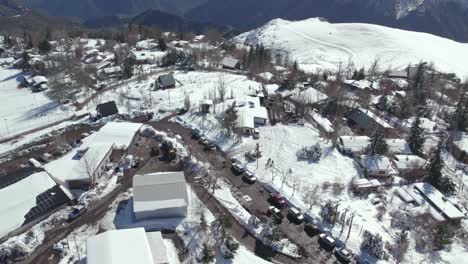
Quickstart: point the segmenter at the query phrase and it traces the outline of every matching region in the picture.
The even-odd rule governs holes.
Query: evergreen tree
[[[215,258],[215,255],[213,249],[209,246],[207,242],[204,242],[203,245],[201,262],[205,264],[206,264],[214,262]]]
[[[442,156],[443,142],[439,142],[437,148],[432,155],[428,164],[426,168],[426,181],[443,193],[450,194],[454,192],[455,186],[451,179],[447,177],[443,177],[442,173],[442,169],[444,165]]]
[[[235,101],[232,105],[228,106],[228,108],[224,113],[221,118],[221,124],[224,129],[226,129],[228,135],[232,135],[231,134],[234,130],[237,123],[238,113],[237,111]]]
[[[450,130],[455,131],[466,131],[466,130],[468,123],[468,100],[466,100],[464,91],[459,96],[460,98],[457,103],[457,105],[455,111],[450,117]]]
[[[421,126],[421,121],[419,116],[418,115],[412,124],[409,135],[408,140],[409,146],[412,152],[417,155],[421,155],[422,153],[422,149],[425,141],[424,134],[424,130]]]
[[[133,75],[133,70],[135,63],[135,59],[131,57],[129,57],[125,59],[123,65],[123,70],[124,78],[128,79],[132,77]]]
[[[356,80],[364,80],[365,78],[365,70],[363,66],[359,71],[356,77],[357,77]]]
[[[377,127],[371,136],[370,140],[370,144],[367,146],[366,151],[369,155],[385,155],[388,151],[388,145],[386,141],[384,139],[384,134],[382,129]]]
[[[159,38],[158,45],[160,50],[162,51],[166,51],[167,49],[167,45],[165,40],[163,39],[165,38]]]
[[[38,49],[41,54],[45,54],[51,51],[52,47],[47,39],[45,39],[39,43],[38,48]]]
[[[425,84],[424,68],[426,64],[427,63],[420,62],[418,65],[415,77],[414,78],[412,84],[413,95],[417,105],[425,105],[426,103],[426,94],[424,90]]]
[[[351,78],[353,80],[357,80],[358,76],[358,74],[357,70],[354,70],[354,72]]]

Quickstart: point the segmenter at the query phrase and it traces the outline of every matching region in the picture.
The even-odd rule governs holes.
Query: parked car
[[[319,241],[323,246],[329,250],[333,250],[334,247],[335,249],[336,244],[335,239],[332,237],[324,233],[321,233],[319,236]]]
[[[231,163],[239,163],[240,164],[241,163],[240,160],[234,157],[231,158]]]
[[[246,170],[243,175],[243,179],[247,182],[252,184],[256,182],[257,178],[256,178],[255,174],[247,170]]]
[[[352,259],[353,255],[352,252],[344,247],[340,247],[342,248],[336,248],[335,250],[335,254],[338,260],[342,263],[349,263]]]
[[[206,146],[209,144],[209,141],[206,137],[202,136],[201,138],[200,136],[199,142],[201,145]]]
[[[238,175],[242,174],[245,170],[245,169],[241,164],[237,163],[233,163],[231,168],[233,172],[237,175]]]
[[[288,215],[295,223],[300,224],[304,221],[304,217],[300,210],[299,209],[295,207],[290,207],[288,211]]]
[[[307,224],[304,226],[304,230],[307,235],[311,236],[311,237],[316,235],[320,233],[320,231],[319,227],[315,224]]]
[[[276,221],[280,223],[284,217],[280,209],[279,209],[274,206],[269,206],[267,210],[267,216],[273,217]]]
[[[53,156],[52,155],[48,153],[44,153],[40,158],[41,161],[44,162],[50,162],[53,158]]]
[[[197,140],[198,139],[202,136],[202,134],[200,130],[196,129],[192,129],[192,138]]]
[[[78,205],[78,206],[73,207],[72,211],[69,213],[67,221],[69,223],[73,221],[82,215],[87,211],[87,208],[82,205]]]
[[[260,135],[259,134],[259,129],[257,128],[254,129],[253,138],[255,139],[259,139]]]
[[[286,202],[282,196],[278,193],[273,193],[272,195],[271,193],[269,200],[272,204],[278,208],[282,209],[282,208],[286,207]]]
[[[217,148],[216,144],[212,141],[208,141],[208,142],[205,146],[205,150],[216,150]]]

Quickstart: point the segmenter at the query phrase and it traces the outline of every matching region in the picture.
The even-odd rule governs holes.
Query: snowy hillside
[[[347,23],[337,24],[329,23],[318,18],[313,18],[301,21],[290,21],[279,19],[275,19],[258,29],[244,33],[234,38],[235,42],[251,45],[262,43],[266,46],[278,51],[284,51],[289,53],[291,59],[297,60],[304,70],[311,71],[318,69],[324,69],[337,68],[340,61],[345,65],[350,58],[357,66],[369,66],[376,57],[380,58],[381,64],[381,69],[400,69],[405,67],[410,63],[414,64],[422,60],[434,63],[437,69],[446,72],[454,72],[462,78],[468,75],[468,62],[462,54],[468,54],[468,44],[461,43],[429,34],[407,31],[369,24]]]

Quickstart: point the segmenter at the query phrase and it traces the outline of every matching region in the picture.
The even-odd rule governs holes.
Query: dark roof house
[[[221,63],[223,68],[225,69],[229,69],[233,70],[238,69],[240,68],[240,64],[238,60],[232,58],[226,57],[225,57]]]
[[[105,117],[117,114],[119,113],[117,106],[115,102],[116,101],[110,101],[105,103],[97,105],[96,110],[99,116],[104,117]]]
[[[175,88],[176,84],[175,80],[172,74],[167,74],[165,75],[160,75],[157,80],[156,83],[157,88],[163,89],[174,88]]]

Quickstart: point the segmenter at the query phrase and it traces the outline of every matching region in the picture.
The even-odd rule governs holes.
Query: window
[[[385,174],[387,173],[383,170],[380,170],[379,173],[380,174],[384,175]]]

